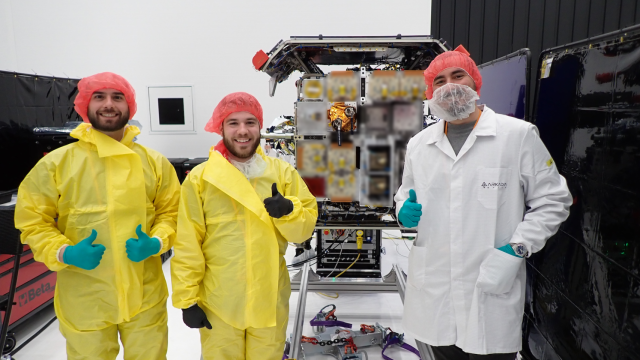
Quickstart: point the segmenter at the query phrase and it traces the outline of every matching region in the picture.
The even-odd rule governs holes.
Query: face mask
[[[468,86],[453,83],[449,83],[434,91],[432,99],[427,102],[432,114],[446,121],[453,121],[466,118],[474,112],[476,108],[475,102],[479,97],[476,92]]]
[[[261,176],[267,168],[267,164],[265,160],[258,154],[254,154],[250,159],[245,162],[239,162],[232,159],[229,160],[231,164],[235,166],[247,179],[250,179]]]

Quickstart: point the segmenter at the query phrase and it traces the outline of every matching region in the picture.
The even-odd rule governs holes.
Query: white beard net
[[[262,175],[266,169],[268,164],[260,155],[256,153],[249,160],[245,162],[240,162],[230,159],[230,163],[236,167],[247,179],[250,179],[258,177]]]
[[[453,121],[466,118],[474,112],[476,107],[475,101],[480,99],[476,92],[468,86],[454,83],[449,83],[433,91],[433,98],[427,102],[432,114],[446,121]]]

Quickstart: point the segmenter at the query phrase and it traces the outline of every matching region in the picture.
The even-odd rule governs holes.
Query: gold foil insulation
[[[333,123],[336,119],[340,119],[342,122],[341,131],[345,132],[352,130],[351,125],[353,120],[353,130],[357,129],[357,125],[355,115],[351,118],[346,115],[345,112],[348,108],[353,108],[347,105],[343,102],[335,102],[328,111],[329,119],[329,124],[333,129]]]

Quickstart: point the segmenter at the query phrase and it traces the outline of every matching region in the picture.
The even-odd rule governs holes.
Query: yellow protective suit
[[[174,169],[165,157],[132,141],[140,132],[136,126],[128,126],[120,143],[94,129],[87,123],[78,126],[70,135],[80,140],[51,152],[38,162],[20,185],[15,213],[15,226],[22,231],[21,240],[32,248],[36,260],[45,263],[50,270],[58,272],[54,303],[61,330],[67,339],[69,359],[113,359],[113,348],[118,349],[117,325],[125,347],[131,343],[132,349],[125,349],[125,359],[164,359],[167,341],[166,309],[167,289],[161,266],[160,254],[172,247],[175,236],[176,221],[179,198],[179,183]],[[98,234],[94,244],[102,244],[107,248],[98,267],[93,270],[85,270],[59,262],[56,254],[63,245],[74,245],[89,235],[94,228]],[[158,254],[138,263],[128,260],[124,242],[136,237],[135,228],[139,223],[148,235],[160,238],[163,244]],[[128,340],[129,334],[146,337],[146,341]],[[158,355],[151,357],[142,355],[147,349]],[[141,329],[131,329],[135,323],[141,324]],[[162,354],[157,352],[158,348],[165,350]]]
[[[317,220],[317,202],[296,170],[286,162],[264,155],[259,146],[258,151],[268,165],[262,176],[249,180],[222,156],[212,149],[209,160],[193,169],[182,184],[178,223],[178,233],[171,268],[173,293],[172,300],[175,307],[183,309],[197,303],[204,309],[214,329],[201,329],[202,352],[204,359],[280,359],[283,355],[290,291],[289,276],[283,256],[289,242],[303,242],[311,237]],[[271,186],[274,182],[280,193],[293,202],[294,208],[290,214],[278,219],[268,216],[263,200],[272,196]]]

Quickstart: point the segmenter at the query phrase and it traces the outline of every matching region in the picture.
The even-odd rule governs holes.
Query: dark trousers
[[[449,346],[430,346],[435,356],[435,360],[514,360],[516,357],[516,353],[504,353],[483,355],[471,354],[466,353],[461,349],[454,345]]]

